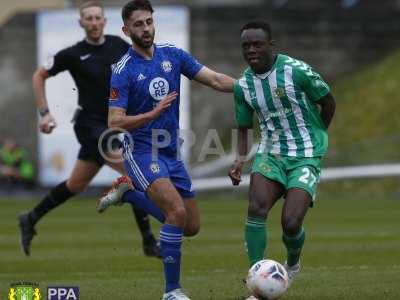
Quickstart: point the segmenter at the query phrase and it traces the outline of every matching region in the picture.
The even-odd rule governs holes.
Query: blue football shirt
[[[127,115],[137,115],[151,111],[166,95],[174,91],[180,93],[181,73],[191,80],[198,73],[203,66],[185,51],[170,44],[155,45],[153,57],[151,60],[146,60],[131,47],[118,63],[113,66],[113,71],[111,81],[111,89],[109,103],[109,107],[119,107],[125,109]],[[153,130],[160,129],[167,130],[171,137],[171,141],[168,147],[160,149],[160,152],[174,155],[178,152],[179,106],[180,101],[179,96],[167,110],[162,113],[158,118],[147,123],[143,127],[135,129],[130,133],[134,142],[134,153],[143,153],[151,151],[152,143],[152,134]],[[159,136],[158,140],[162,143],[163,137]]]

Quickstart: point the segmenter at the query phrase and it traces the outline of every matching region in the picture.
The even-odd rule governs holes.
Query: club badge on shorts
[[[152,172],[156,174],[160,172],[160,165],[159,167],[158,163],[151,163],[150,165],[150,169]]]

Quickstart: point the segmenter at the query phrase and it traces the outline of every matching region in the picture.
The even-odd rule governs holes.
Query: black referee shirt
[[[78,104],[83,110],[81,114],[78,118],[78,123],[95,123],[107,121],[109,92],[110,88],[111,69],[111,65],[117,62],[129,50],[129,45],[121,37],[110,35],[105,35],[105,42],[100,45],[94,45],[90,44],[85,40],[81,41],[74,45],[58,52],[45,68],[51,77],[63,71],[68,70],[73,78],[78,89]]]

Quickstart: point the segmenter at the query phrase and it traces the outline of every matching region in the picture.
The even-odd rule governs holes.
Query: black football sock
[[[142,235],[143,239],[149,238],[153,236],[152,233],[149,219],[148,215],[144,210],[137,208],[136,209],[134,205],[132,205],[132,209],[135,216],[136,222]]]
[[[29,213],[29,218],[33,225],[34,225],[47,213],[56,207],[63,203],[68,199],[75,195],[75,194],[70,191],[67,186],[65,181],[50,190],[50,191],[42,200],[42,201],[33,208]]]

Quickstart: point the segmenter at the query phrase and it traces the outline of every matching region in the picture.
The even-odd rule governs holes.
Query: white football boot
[[[290,287],[294,279],[301,270],[300,260],[298,263],[290,267],[287,264],[287,262],[284,263],[284,267],[286,270],[288,274],[289,282],[288,281],[289,287]]]
[[[252,295],[247,298],[245,299],[248,300],[259,300],[259,299]]]
[[[112,187],[104,196],[97,200],[96,207],[97,211],[100,213],[104,212],[109,206],[114,205],[122,205],[122,195],[127,191],[133,189],[133,186],[131,180],[126,176],[122,176],[112,183]]]
[[[181,289],[175,289],[169,292],[164,294],[162,298],[162,300],[190,300],[190,298],[189,298],[185,295]]]

